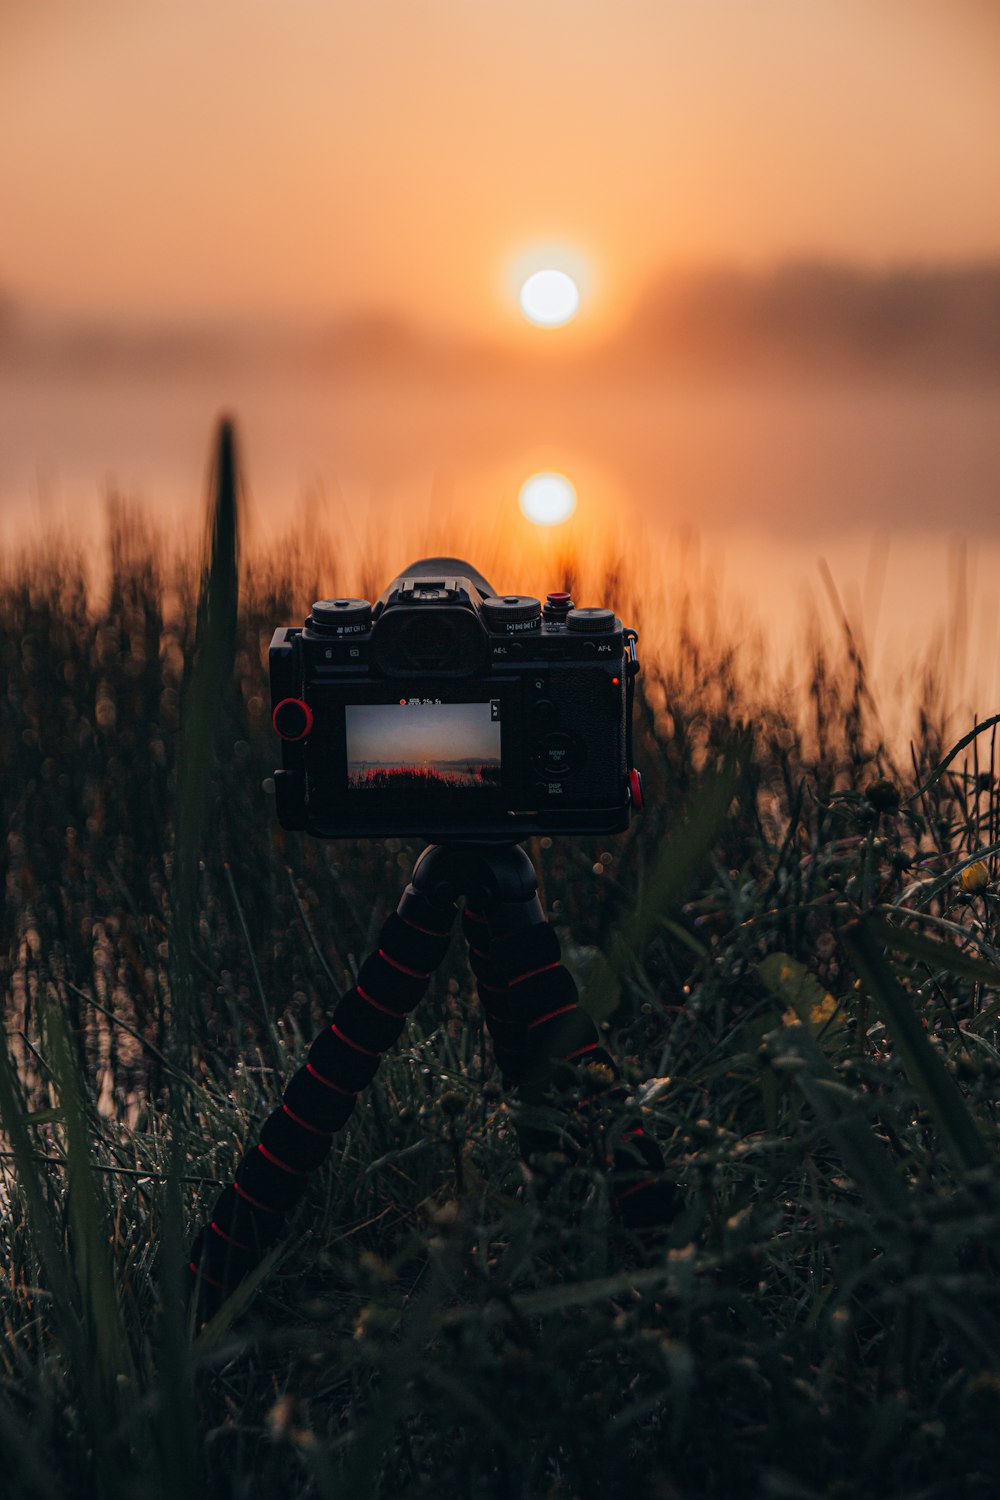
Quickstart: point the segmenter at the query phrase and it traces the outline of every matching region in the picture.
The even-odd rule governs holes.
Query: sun
[[[580,306],[580,296],[577,284],[565,271],[549,268],[537,271],[526,279],[521,287],[519,297],[521,309],[528,320],[537,326],[550,328],[562,326],[574,318]]]
[[[525,481],[520,490],[519,497],[520,509],[527,519],[540,526],[554,526],[568,520],[576,509],[577,499],[575,488],[567,477],[555,471],[544,471],[533,475]]]

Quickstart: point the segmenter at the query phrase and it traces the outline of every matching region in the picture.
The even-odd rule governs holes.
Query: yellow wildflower
[[[983,891],[989,883],[989,872],[986,864],[982,861],[977,861],[961,871],[960,880],[961,888],[965,893],[974,894]]]
[[[831,994],[827,993],[821,1002],[812,1006],[810,1012],[810,1023],[816,1030],[830,1020],[837,1010],[837,1002]]]
[[[981,1372],[967,1381],[966,1390],[971,1393],[988,1392],[1000,1398],[1000,1377],[990,1372]]]

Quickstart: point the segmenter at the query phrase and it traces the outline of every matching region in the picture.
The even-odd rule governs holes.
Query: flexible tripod
[[[327,1158],[334,1136],[353,1112],[359,1093],[375,1076],[382,1052],[397,1040],[448,948],[458,895],[465,895],[463,927],[480,1001],[505,1086],[522,1090],[551,1086],[561,1069],[598,1065],[596,1076],[616,1080],[620,1072],[600,1041],[593,1021],[579,1005],[575,981],[560,961],[559,942],[541,910],[532,860],[518,845],[457,844],[428,846],[418,860],[397,909],[383,925],[375,951],[362,963],[356,984],[339,999],[330,1025],[312,1042],[307,1061],[291,1078],[280,1106],[266,1119],[257,1144],[242,1156],[233,1184],[225,1189],[192,1246],[188,1273],[201,1318],[207,1318],[261,1258],[306,1188],[308,1175]],[[665,1223],[670,1215],[674,1189],[656,1175],[664,1168],[659,1149],[637,1123],[626,1132],[615,1153],[613,1187],[618,1210],[625,1227],[640,1230]],[[525,1155],[533,1145],[523,1131],[520,1144]]]

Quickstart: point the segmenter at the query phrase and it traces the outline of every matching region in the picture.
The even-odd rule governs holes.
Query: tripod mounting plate
[[[469,843],[430,844],[418,858],[410,880],[414,889],[431,901],[442,906],[452,904],[459,894],[479,900],[491,906],[511,906],[521,919],[512,925],[544,920],[537,897],[537,879],[533,865],[525,850],[517,842],[493,843]]]

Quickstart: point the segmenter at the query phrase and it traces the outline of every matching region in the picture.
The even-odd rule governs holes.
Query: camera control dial
[[[367,600],[344,598],[318,600],[312,605],[311,622],[313,630],[338,635],[363,633],[370,629],[372,613],[371,606]]]
[[[612,610],[605,608],[572,608],[566,618],[567,629],[572,632],[589,633],[600,633],[613,631],[615,626],[615,616]]]
[[[540,601],[534,597],[510,595],[483,599],[481,609],[482,618],[490,631],[502,631],[516,634],[540,629],[542,612]]]

